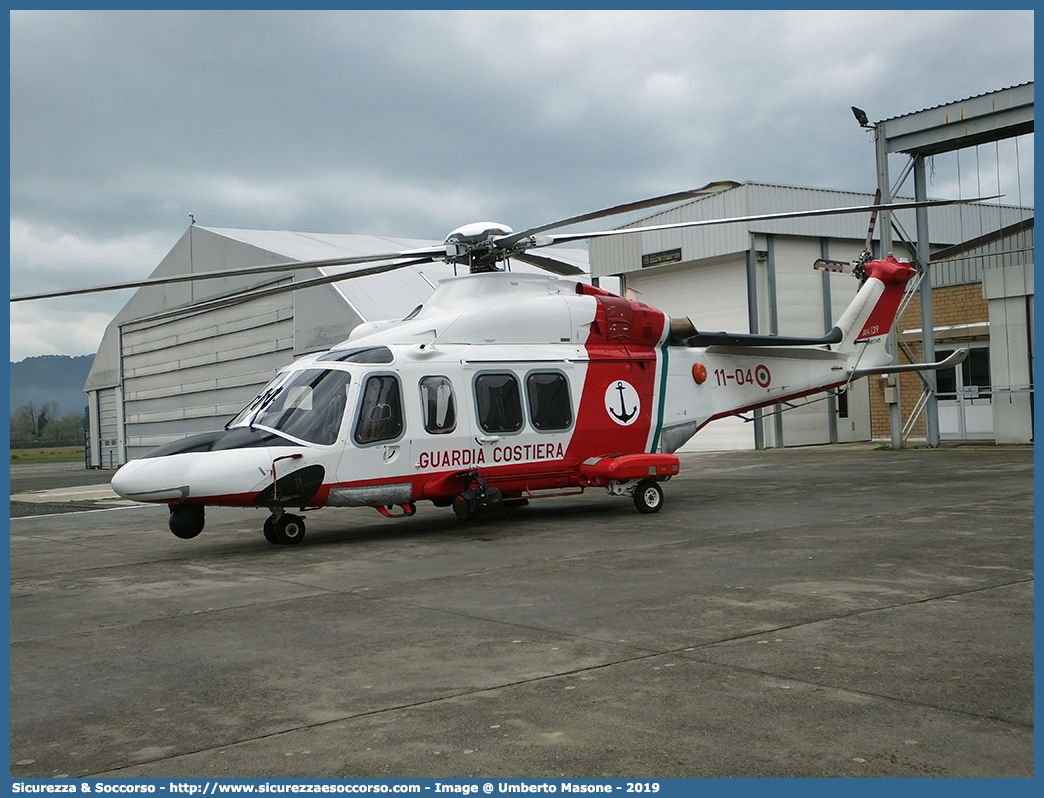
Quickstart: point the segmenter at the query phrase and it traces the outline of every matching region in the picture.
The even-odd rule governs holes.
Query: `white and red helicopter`
[[[828,335],[818,338],[699,332],[688,318],[671,318],[653,307],[567,277],[576,267],[528,250],[578,240],[679,227],[919,207],[948,201],[827,209],[570,234],[546,234],[553,228],[702,195],[711,187],[614,207],[516,233],[500,223],[474,223],[453,231],[442,246],[323,262],[327,265],[382,263],[322,280],[331,281],[438,260],[469,265],[469,274],[443,280],[428,301],[401,320],[364,324],[339,346],[288,364],[224,429],[172,442],[127,463],[112,478],[112,488],[128,500],[169,505],[169,528],[179,538],[193,538],[203,530],[207,505],[268,509],[263,534],[273,544],[299,543],[306,530],[302,512],[321,508],[371,506],[387,517],[413,516],[418,502],[429,501],[466,519],[534,498],[603,487],[610,495],[630,497],[640,513],[656,513],[664,503],[662,484],[680,471],[676,450],[711,420],[842,387],[867,374],[953,367],[967,355],[963,349],[940,363],[894,366],[884,343],[914,268],[894,258],[870,259],[870,234],[862,257],[842,269],[854,272],[861,286]],[[246,273],[252,270],[229,270],[12,298],[18,300]],[[500,266],[511,257],[542,267],[560,276],[511,272]],[[317,265],[296,262],[263,267],[275,271]],[[838,271],[836,261],[816,265]]]

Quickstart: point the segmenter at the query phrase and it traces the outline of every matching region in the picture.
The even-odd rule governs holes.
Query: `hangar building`
[[[589,247],[592,277],[619,276],[625,289],[638,292],[638,298],[675,316],[689,316],[697,330],[809,336],[824,335],[851,300],[858,286],[853,276],[813,270],[817,258],[851,261],[865,248],[869,213],[742,223],[661,231],[592,240]],[[882,420],[870,411],[884,402],[886,384],[863,377],[837,396],[810,397],[796,406],[768,408],[748,415],[716,421],[691,439],[682,450],[734,449],[839,442],[889,438],[887,409]],[[941,273],[932,284],[943,287],[973,284],[981,294],[985,274],[992,288],[990,307],[1000,312],[1004,296],[1022,296],[1012,304],[1032,307],[1032,209],[981,203],[975,206],[946,206],[929,209],[931,250],[952,258],[956,247],[973,248],[997,239],[998,230],[1029,237],[1029,254],[1018,264],[996,255],[989,264],[1013,267],[1007,272],[994,274],[988,264],[977,270]],[[633,226],[873,204],[873,195],[749,182],[732,184],[716,194],[673,207],[636,222]],[[1011,384],[1029,402],[1033,355],[1024,345],[1012,354],[1019,376]],[[985,325],[973,329],[977,348],[998,346],[1002,335]],[[893,213],[893,227],[915,230],[914,210]],[[914,246],[895,240],[892,249],[896,257],[914,259]],[[958,436],[957,417],[950,413],[944,437]],[[951,326],[966,323],[957,318],[938,321],[936,325]],[[990,362],[1009,361],[1007,348]],[[1021,310],[1022,339],[1026,340],[1025,310]],[[916,316],[909,313],[903,317],[906,328]],[[997,385],[1009,385],[1008,377],[999,375]],[[938,348],[956,339],[943,335]],[[946,259],[931,268],[945,271]]]

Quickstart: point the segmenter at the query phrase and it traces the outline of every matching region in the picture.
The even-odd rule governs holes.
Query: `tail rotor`
[[[859,279],[861,283],[865,281],[866,275],[865,267],[872,257],[872,239],[878,211],[875,207],[871,212],[864,249],[860,255],[854,260],[849,262],[820,258],[815,261],[813,269],[836,273],[853,274]],[[879,189],[875,192],[874,205],[881,205],[881,190]]]

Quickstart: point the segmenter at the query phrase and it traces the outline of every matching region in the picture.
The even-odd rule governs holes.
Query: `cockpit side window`
[[[403,430],[403,421],[400,386],[398,378],[393,375],[374,375],[367,378],[362,393],[354,437],[356,443],[362,445],[399,438]]]
[[[452,384],[448,378],[441,376],[429,376],[421,379],[419,385],[425,430],[431,434],[443,434],[452,432],[456,427],[455,406],[455,401]]]
[[[331,445],[336,442],[344,415],[351,376],[348,371],[307,369],[294,373],[275,390],[263,392],[251,405],[256,407],[252,418],[247,420],[250,426],[262,426],[308,442],[320,445]]]

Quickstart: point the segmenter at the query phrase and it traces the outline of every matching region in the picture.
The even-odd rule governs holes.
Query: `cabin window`
[[[252,419],[247,423],[274,430],[304,441],[321,445],[330,445],[336,442],[344,414],[351,377],[347,371],[307,369],[292,374],[282,385],[262,393],[247,409],[254,408]]]
[[[441,376],[431,376],[422,378],[419,385],[424,418],[424,427],[427,432],[433,434],[443,434],[452,432],[455,428],[455,400],[451,382],[448,378]]]
[[[375,375],[367,378],[362,393],[359,414],[354,437],[357,444],[367,444],[399,438],[403,430],[403,421],[401,405],[401,396],[398,378],[393,375]]]
[[[572,410],[567,379],[561,372],[536,372],[528,375],[526,380],[530,417],[533,427],[541,431],[564,430],[572,426]]]
[[[521,429],[523,421],[520,392],[516,375],[509,373],[486,373],[478,376],[475,381],[475,389],[479,422],[483,430],[490,432],[515,432]]]

